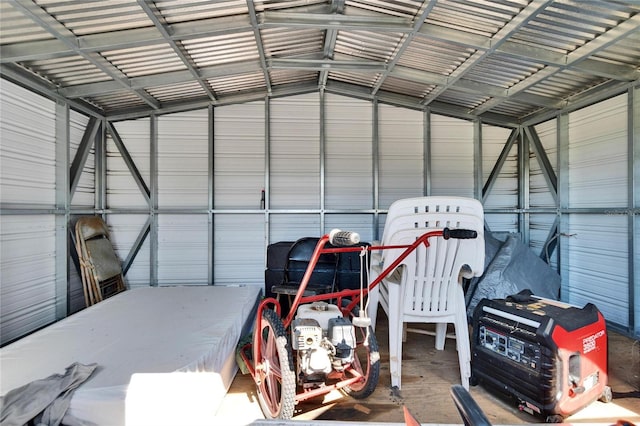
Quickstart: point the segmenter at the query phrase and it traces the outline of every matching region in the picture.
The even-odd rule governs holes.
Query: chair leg
[[[388,309],[389,329],[389,354],[390,364],[391,386],[401,389],[402,340],[403,324],[400,312],[401,303],[399,299],[400,296],[399,285],[390,284],[388,288],[389,290],[389,305]]]
[[[471,358],[469,336],[469,331],[466,318],[466,314],[463,310],[462,313],[456,315],[455,331],[456,335],[456,345],[458,354],[461,378],[461,383],[464,388],[468,390],[469,388],[469,381],[471,374]]]
[[[380,287],[381,283],[369,291],[368,296],[368,313],[367,311],[368,316],[371,320],[371,326],[374,332],[375,331],[377,318],[377,314],[379,302],[379,295]]]
[[[445,321],[445,323],[436,323],[436,325],[435,348],[438,350],[444,350],[445,342],[446,338],[447,326],[448,325]]]

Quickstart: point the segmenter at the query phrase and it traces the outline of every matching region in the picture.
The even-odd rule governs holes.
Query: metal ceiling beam
[[[541,47],[505,40],[499,48],[495,49],[495,53],[514,57],[548,66],[567,66],[567,55],[562,53]],[[492,38],[480,35],[472,34],[460,30],[432,25],[424,25],[418,32],[418,36],[477,50],[489,50],[492,46]],[[640,72],[637,68],[630,65],[613,64],[591,59],[586,59],[579,63],[571,64],[571,68],[584,73],[593,74],[612,79],[632,81],[640,77]]]
[[[246,0],[247,5],[252,29],[256,43],[259,55],[261,67],[263,72],[266,87],[268,93],[272,93],[272,87],[269,72],[266,61],[266,55],[264,50],[264,46],[261,35],[260,30],[258,26],[258,20],[253,0]]]
[[[68,44],[58,39],[18,43],[0,46],[1,52],[0,62],[5,63],[51,59],[74,55],[78,52],[90,53],[139,47],[165,43],[167,38],[156,29],[150,27],[123,30],[72,37],[75,48],[70,48]],[[169,39],[175,41],[180,41],[190,39],[214,37],[254,31],[248,16],[234,16],[232,17],[219,17],[187,22],[177,23],[165,26]]]
[[[142,89],[146,87],[151,87],[175,84],[185,83],[193,80],[192,72],[184,70],[132,78],[126,80],[129,87],[133,89]],[[245,61],[243,62],[205,67],[199,69],[199,78],[204,79],[217,78],[232,75],[238,75],[262,71],[261,64],[257,61]],[[65,88],[58,89],[58,93],[70,99],[95,96],[118,92],[122,90],[121,84],[111,81],[103,82],[72,86]]]
[[[483,60],[489,55],[493,53],[511,36],[532,20],[548,6],[554,0],[534,0],[521,10],[520,13],[498,31],[495,35],[490,38],[491,47],[484,50],[477,51],[451,73],[449,83],[434,90],[423,100],[422,104],[426,106],[438,98],[443,93],[447,90],[475,66]]]
[[[387,71],[381,75],[372,89],[372,94],[375,95],[378,91],[395,66],[402,56],[403,52],[407,49],[417,32],[422,26],[428,15],[436,4],[436,0],[427,0],[423,11],[417,16],[413,22],[411,30],[400,43],[393,55],[393,57],[389,63]]]
[[[318,88],[316,82],[306,82],[304,83],[295,83],[279,85],[269,94],[264,91],[247,92],[219,97],[216,102],[207,101],[205,97],[201,100],[188,100],[172,102],[166,102],[161,109],[154,111],[154,115],[167,114],[196,110],[206,108],[210,105],[220,106],[246,103],[256,101],[264,101],[265,97],[274,98],[311,93],[317,92]],[[117,113],[107,115],[107,119],[112,122],[148,117],[150,112],[137,106],[129,110],[122,110]]]
[[[561,67],[548,67],[541,70],[511,87],[508,91],[512,94],[524,91],[537,84],[569,68],[573,65],[586,61],[592,55],[605,49],[617,41],[626,37],[640,29],[640,14],[631,17],[617,26],[612,28],[594,39],[566,55],[566,64]],[[479,114],[492,108],[501,103],[502,99],[492,99],[474,110]]]
[[[566,113],[571,112],[607,99],[625,92],[633,87],[640,87],[640,81],[630,82],[610,81],[600,85],[596,86],[571,98],[566,101],[566,106],[559,111],[551,111],[547,110],[535,113],[522,119],[521,121],[523,126],[528,126],[537,124],[557,117],[559,113]],[[483,113],[483,116],[488,113]]]
[[[125,77],[120,71],[99,55],[94,53],[87,53],[80,51],[75,43],[75,35],[53,17],[47,13],[32,1],[26,0],[9,0],[13,7],[14,7],[45,30],[64,43],[72,50],[91,63],[97,68],[118,83],[124,88],[133,93],[154,109],[159,108],[159,103],[152,97],[142,90],[130,90],[125,81]]]
[[[411,20],[404,18],[385,16],[357,16],[326,13],[307,13],[267,11],[260,15],[259,24],[261,28],[277,28],[286,27],[349,30],[385,31],[403,33],[409,33],[414,30]]]
[[[105,113],[98,109],[95,105],[91,105],[83,101],[75,101],[65,97],[57,92],[57,87],[49,81],[42,78],[17,65],[11,64],[0,64],[0,76],[29,89],[34,92],[49,98],[62,102],[68,103],[72,108],[89,116],[103,118]]]
[[[448,83],[448,76],[442,74],[419,70],[404,66],[396,65],[390,73],[392,77],[410,81],[427,85],[443,85]]]
[[[180,43],[171,39],[166,23],[161,13],[156,6],[151,0],[138,0],[138,4],[153,23],[156,28],[162,35],[165,41],[173,50],[183,63],[190,73],[193,80],[197,81],[200,86],[211,100],[215,101],[216,97],[212,90],[209,86],[207,82],[202,79],[197,69],[196,65]]]
[[[318,60],[312,59],[294,59],[284,58],[282,59],[271,59],[267,60],[267,65],[269,69],[284,69],[307,70],[319,71],[332,69],[333,70],[365,72],[384,72],[387,68],[386,64],[382,62],[362,60],[342,60],[322,59]]]
[[[323,57],[326,59],[334,59],[334,54],[338,31],[335,28],[325,29],[323,52]],[[331,9],[331,14],[338,14],[342,15],[344,13],[345,5],[345,0],[332,0]],[[329,71],[327,70],[321,70],[318,80],[318,85],[320,90],[324,90],[328,79]]]

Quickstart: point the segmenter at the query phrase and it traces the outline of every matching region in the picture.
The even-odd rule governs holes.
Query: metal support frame
[[[529,148],[528,140],[525,136],[522,128],[519,129],[518,152],[518,218],[518,230],[521,236],[523,243],[528,246],[530,242],[530,215],[529,211],[530,205],[529,187],[530,179]]]
[[[56,115],[55,120],[55,153],[56,157],[55,176],[55,196],[56,210],[62,214],[55,214],[55,319],[61,319],[67,316],[70,310],[70,289],[68,284],[69,270],[69,253],[70,255],[68,232],[70,197],[69,189],[69,148],[70,144],[69,107],[67,103],[58,101],[55,108]]]
[[[379,160],[380,156],[379,129],[379,103],[374,99],[372,107],[372,138],[373,184],[373,207],[374,211],[373,226],[373,234],[374,240],[380,240],[379,229],[380,220],[379,213],[379,201],[380,181]]]
[[[640,87],[628,89],[628,169],[629,189],[628,197],[629,215],[628,221],[629,231],[629,291],[628,297],[629,303],[629,319],[630,331],[636,335],[640,335],[640,315],[636,315],[635,309],[640,306],[640,210]]]
[[[423,114],[423,171],[424,169],[423,178],[423,194],[426,196],[430,196],[432,191],[431,185],[432,173],[432,160],[431,137],[431,113],[429,108],[426,108]]]
[[[557,118],[557,142],[558,146],[557,153],[558,158],[557,162],[558,166],[558,205],[559,209],[558,213],[559,217],[558,243],[558,262],[562,283],[568,283],[570,279],[569,272],[569,264],[564,260],[569,258],[568,253],[568,245],[562,239],[565,235],[569,235],[569,215],[562,213],[568,210],[569,204],[569,131],[568,127],[569,121],[569,117],[568,113],[562,113]],[[560,300],[567,302],[567,295],[563,290],[564,286],[561,285],[560,292]]]
[[[56,253],[68,252],[68,224],[70,215],[82,211],[71,208],[73,194],[92,144],[96,153],[96,197],[94,213],[108,214],[106,202],[106,181],[105,132],[109,132],[136,182],[149,203],[149,217],[139,234],[123,265],[125,272],[129,269],[144,240],[150,236],[150,269],[151,285],[158,286],[158,184],[157,180],[158,166],[158,137],[157,112],[150,115],[150,147],[151,167],[149,188],[145,183],[112,123],[105,118],[97,118],[92,114],[77,153],[71,165],[69,154],[69,111],[72,104],[52,95],[56,102],[56,209],[26,209],[24,214],[40,214],[45,211],[56,215]],[[569,281],[567,246],[561,235],[569,233],[569,215],[582,212],[599,213],[599,209],[570,209],[569,200],[569,110],[557,114],[558,176],[554,175],[553,168],[536,133],[532,123],[513,129],[484,187],[473,188],[482,200],[486,200],[516,140],[519,148],[519,200],[517,209],[520,216],[520,230],[529,231],[529,148],[534,151],[550,190],[556,201],[557,217],[544,247],[552,253],[555,243],[558,263],[563,283]],[[636,306],[640,306],[640,293],[638,282],[640,239],[638,235],[640,198],[640,87],[629,87],[628,92],[628,204],[627,208],[629,235],[629,327],[638,330]],[[373,221],[374,237],[378,240],[380,215],[379,194],[379,101],[375,96],[372,100]],[[269,241],[270,205],[270,95],[265,100],[265,233],[267,246]],[[424,193],[431,194],[431,109],[426,108],[423,115],[424,167]],[[213,131],[214,121],[214,107],[209,103],[210,193],[208,212],[210,219],[209,237],[213,240],[215,214],[213,171],[213,160],[215,156]],[[326,91],[320,92],[321,226],[324,227],[324,212]],[[58,318],[68,315],[68,263],[63,265],[56,259],[56,298],[64,301],[64,310],[57,302],[56,314]],[[474,184],[482,183],[482,121],[474,121]],[[214,281],[213,241],[210,241],[210,281]],[[568,294],[561,294],[561,299],[566,300]],[[16,208],[13,212],[23,211]]]
[[[487,180],[482,189],[482,195],[479,199],[484,203],[486,199],[494,185],[505,162],[509,155],[515,141],[518,140],[519,134],[519,129],[513,129],[498,158]]]
[[[158,208],[158,120],[156,114],[150,116],[150,198],[150,242],[150,286],[158,286],[158,217],[156,213]]]
[[[270,140],[271,136],[270,127],[270,111],[271,105],[270,98],[267,96],[264,101],[265,104],[264,109],[264,159],[264,212],[265,230],[264,264],[266,269],[267,259],[266,260],[267,251],[270,240],[270,177],[271,173],[270,160]]]
[[[122,140],[119,134],[112,123],[108,123],[107,128],[128,169],[141,192],[147,202],[150,203],[150,191],[141,174],[137,168],[134,162]]]
[[[539,164],[549,190],[554,200],[556,212],[558,208],[558,179],[544,148],[534,127],[532,126],[523,127],[525,137],[528,139],[530,148],[534,153]],[[558,219],[556,218],[550,229],[546,239],[541,249],[539,257],[549,264],[550,258],[557,245],[558,231]]]
[[[474,197],[482,202],[483,198],[483,190],[482,157],[482,128],[483,124],[481,120],[474,120],[473,147],[474,148],[473,153],[474,161],[473,165],[474,187]]]
[[[99,120],[95,117],[91,117],[88,123],[77,151],[70,168],[70,186],[69,195],[72,199],[81,176],[83,168],[92,146],[94,146],[95,139],[101,124],[101,120]]]
[[[214,285],[215,279],[215,240],[214,236],[215,232],[215,217],[213,213],[215,206],[215,139],[214,134],[215,112],[214,108],[211,104],[208,108],[208,144],[209,148],[208,161],[208,244],[208,285]]]

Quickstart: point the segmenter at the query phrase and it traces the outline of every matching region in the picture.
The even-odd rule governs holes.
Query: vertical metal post
[[[325,147],[326,145],[326,134],[325,130],[326,114],[326,97],[324,89],[322,87],[319,93],[320,113],[319,145],[320,171],[320,235],[324,235],[325,229],[325,173],[326,153]]]
[[[569,234],[569,214],[565,213],[569,207],[569,117],[568,113],[563,113],[558,116],[557,121],[557,129],[558,183],[558,210],[559,220],[557,260],[561,278],[560,300],[568,302],[569,296],[566,287],[570,282],[570,269],[568,251],[568,244],[561,237]]]
[[[518,188],[519,230],[524,244],[528,246],[530,242],[530,216],[529,209],[530,205],[529,188],[530,184],[529,141],[525,134],[523,126],[519,128],[518,159]]]
[[[55,120],[55,153],[56,157],[55,174],[56,181],[55,192],[56,213],[55,218],[55,311],[56,319],[62,319],[70,313],[69,254],[69,239],[68,234],[70,202],[69,195],[70,189],[70,149],[69,105],[65,102],[57,101],[55,111],[56,115]]]
[[[373,100],[372,107],[372,115],[373,113],[372,122],[372,151],[373,173],[373,205],[374,213],[373,224],[374,228],[373,236],[374,240],[380,240],[379,229],[379,169],[380,165],[379,156],[379,117],[378,102],[377,98]]]
[[[423,195],[427,196],[431,196],[431,180],[432,170],[431,163],[432,159],[431,140],[431,113],[430,108],[427,107],[423,112]]]
[[[270,205],[270,132],[270,98],[267,96],[264,101],[265,106],[264,117],[264,169],[264,209],[265,231],[265,251],[264,249],[265,257],[264,261],[266,266],[266,256],[267,248],[270,242],[270,217],[269,213]]]
[[[628,144],[629,192],[628,196],[629,216],[629,292],[628,296],[629,304],[629,322],[630,328],[636,336],[640,335],[640,315],[636,315],[636,309],[640,309],[640,273],[640,217],[639,213],[640,205],[640,88],[630,88],[628,92]]]
[[[215,124],[214,115],[214,107],[210,104],[208,108],[208,285],[215,285],[215,240],[214,236],[215,232],[215,217],[214,213],[215,203],[215,146],[214,128]]]
[[[483,198],[483,192],[482,155],[482,120],[474,120],[473,148],[473,153],[474,161],[473,165],[474,187],[474,198],[482,202]]]
[[[94,139],[94,162],[95,166],[94,187],[94,201],[95,209],[102,212],[106,207],[106,186],[107,162],[106,119],[103,119]]]
[[[151,114],[150,117],[150,214],[150,286],[158,286],[158,219],[157,215],[158,203],[158,127],[156,114]]]

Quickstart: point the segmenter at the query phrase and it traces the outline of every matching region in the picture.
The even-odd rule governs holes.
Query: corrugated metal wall
[[[213,283],[251,284],[262,286],[264,281],[264,264],[266,245],[266,236],[265,215],[263,211],[263,191],[266,187],[266,166],[265,115],[266,111],[265,102],[253,102],[248,104],[224,106],[214,109],[213,142],[214,161],[213,168],[214,191],[213,204],[216,210],[237,210],[242,214],[226,213],[215,214],[213,218],[213,234],[215,238],[213,245]]]
[[[474,122],[432,114],[431,119],[431,140],[430,144],[431,154],[431,195],[444,195],[468,197],[475,197],[474,168]]]
[[[484,205],[487,210],[502,210],[502,213],[485,214],[485,220],[492,232],[518,232],[518,216],[512,212],[519,207],[518,200],[518,143],[507,144],[512,133],[512,129],[499,128],[492,126],[482,125],[482,164],[483,186],[487,184],[493,173],[497,173],[494,184],[484,197]],[[498,167],[501,159],[502,166]]]
[[[398,199],[425,195],[426,189],[424,184],[425,168],[425,143],[423,137],[423,112],[386,105],[378,105],[378,125],[379,180],[378,184],[379,192],[379,207],[385,209],[394,201]]]
[[[628,170],[627,95],[622,95],[569,114],[568,125],[569,142],[568,153],[568,208],[575,213],[569,215],[568,226],[562,237],[566,250],[563,298],[572,303],[582,305],[588,302],[595,303],[604,313],[607,319],[625,327],[629,326],[629,229],[626,209],[628,205]]]
[[[557,228],[552,228],[556,222],[558,215],[554,212],[531,214],[529,231],[530,235],[529,246],[539,254],[548,263],[557,269],[557,258],[553,249],[557,243]],[[530,169],[530,183],[529,192],[531,209],[552,211],[557,208],[557,204],[546,181],[540,159],[535,154],[531,152]],[[539,139],[551,167],[557,179],[558,170],[557,161],[558,154],[557,145],[557,129],[556,120],[551,120],[533,127]]]
[[[53,212],[56,202],[56,130],[55,103],[4,80],[0,80],[2,94],[0,101],[0,200],[3,207],[12,206],[16,210],[0,215],[0,343],[5,343],[56,320],[56,255],[66,256],[66,253],[56,253],[56,221]]]
[[[95,140],[105,135],[104,153],[92,146],[67,212],[69,217],[96,212],[105,214],[118,253],[125,263],[128,286],[188,284],[248,284],[262,286],[266,246],[270,243],[317,235],[336,227],[358,231],[366,242],[380,237],[388,205],[396,199],[427,194],[473,196],[483,194],[488,224],[492,231],[520,232],[536,252],[545,256],[544,247],[551,247],[548,257],[562,266],[564,299],[577,304],[595,300],[609,321],[629,329],[633,300],[638,297],[637,278],[630,284],[630,218],[629,213],[628,101],[625,95],[528,128],[505,128],[324,93],[313,93],[239,105],[216,107],[109,123],[104,120]],[[3,342],[55,320],[56,226],[56,166],[56,104],[3,81],[1,168],[2,195],[2,316]],[[72,110],[68,115],[70,160],[74,158],[92,120]],[[559,174],[559,204],[549,186],[549,172]],[[537,137],[550,164],[547,170],[532,143]],[[562,250],[559,259],[553,243],[558,222]],[[71,311],[76,310],[81,293],[71,291]],[[72,266],[68,280],[78,282]],[[564,172],[557,164],[568,164]]]
[[[157,130],[157,196],[159,213],[157,219],[157,236],[158,242],[157,265],[157,281],[159,285],[194,284],[208,284],[208,252],[209,232],[207,211],[209,204],[209,128],[208,109],[159,116]],[[193,214],[163,213],[168,210],[180,211],[184,210]]]

